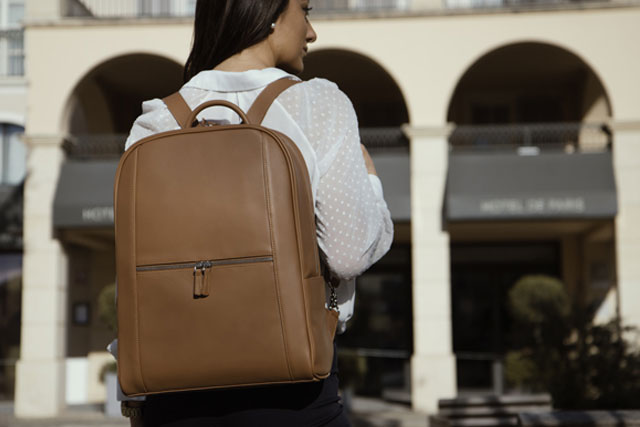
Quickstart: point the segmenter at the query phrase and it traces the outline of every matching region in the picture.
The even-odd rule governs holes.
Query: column
[[[16,367],[15,415],[19,418],[39,418],[56,416],[63,410],[65,403],[65,360],[67,309],[66,280],[66,258],[62,246],[54,237],[52,222],[53,214],[53,203],[60,166],[63,159],[59,138],[40,138],[26,137],[28,148],[28,171],[24,192],[24,243],[21,345],[20,357]]]
[[[413,289],[414,349],[412,360],[412,404],[414,409],[431,413],[436,413],[439,399],[456,397],[456,373],[455,358],[452,352],[452,328],[451,321],[449,239],[448,235],[443,229],[442,211],[446,179],[448,154],[447,129],[407,128],[406,132],[411,139],[411,198]]]
[[[637,259],[640,252],[640,192],[637,187],[640,182],[640,122],[632,123],[617,123],[612,126],[614,133],[613,158],[617,189],[618,203],[618,215],[615,222],[616,226],[616,247],[618,288],[620,304],[619,308],[623,324],[640,327],[640,264]]]

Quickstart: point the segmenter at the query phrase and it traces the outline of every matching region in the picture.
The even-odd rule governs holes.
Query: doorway
[[[531,274],[540,274],[561,277],[561,248],[558,242],[544,242],[498,243],[452,243],[451,248],[451,279],[453,347],[457,362],[458,389],[460,394],[495,394],[499,395],[504,393],[504,372],[503,357],[511,348],[511,338],[515,332],[512,327],[512,318],[508,308],[508,299],[509,291],[519,278]]]

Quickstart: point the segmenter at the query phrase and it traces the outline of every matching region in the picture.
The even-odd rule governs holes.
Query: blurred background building
[[[374,157],[396,227],[392,251],[359,279],[356,314],[347,333],[339,338],[342,357],[351,374],[345,381],[359,393],[410,402],[416,410],[434,412],[439,397],[511,393],[504,379],[504,355],[510,350],[513,323],[506,305],[506,294],[518,278],[532,273],[560,277],[573,299],[592,316],[603,321],[619,314],[626,324],[640,325],[640,195],[637,186],[640,181],[640,4],[636,1],[512,0],[312,0],[312,19],[319,36],[307,58],[304,78],[319,76],[334,80],[355,104],[363,141]],[[125,138],[143,100],[166,96],[179,88],[192,34],[193,0],[0,0],[0,201],[2,217],[0,241],[0,398],[14,399],[17,417],[55,416],[65,405],[103,402],[106,396],[99,372],[111,357],[104,351],[114,334],[99,318],[96,301],[103,288],[114,282],[113,178]]]
[[[22,24],[24,15],[24,0],[0,0],[0,7],[0,400],[12,398],[15,379],[15,362],[19,355],[21,304],[21,281],[22,259],[23,186],[26,168],[26,147],[22,139],[26,118],[27,86],[24,71],[24,32]]]

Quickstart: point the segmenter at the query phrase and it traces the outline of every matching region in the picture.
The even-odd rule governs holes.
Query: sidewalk
[[[349,416],[354,427],[427,427],[427,416],[413,411],[405,405],[389,403],[378,399],[359,397],[355,397],[353,401],[353,413]],[[99,406],[71,407],[62,415],[54,419],[26,420],[16,420],[13,414],[13,402],[0,402],[0,427],[118,427],[129,426],[128,420],[124,419],[105,417]]]

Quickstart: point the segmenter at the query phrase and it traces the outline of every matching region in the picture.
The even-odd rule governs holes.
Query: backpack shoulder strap
[[[268,85],[258,96],[249,110],[247,115],[249,123],[260,124],[264,118],[269,108],[275,99],[285,90],[295,84],[300,83],[300,81],[293,80],[289,78],[282,78]],[[182,96],[179,92],[176,92],[163,99],[169,110],[182,129],[188,126],[187,121],[192,111]]]
[[[192,111],[188,105],[185,100],[179,92],[176,92],[163,99],[163,101],[167,106],[169,110],[177,121],[181,128],[187,127],[188,123],[186,123]]]
[[[250,123],[255,124],[260,124],[263,120],[268,110],[275,99],[284,91],[288,88],[300,82],[289,78],[284,78],[277,80],[267,86],[258,96],[250,108],[247,114]]]

